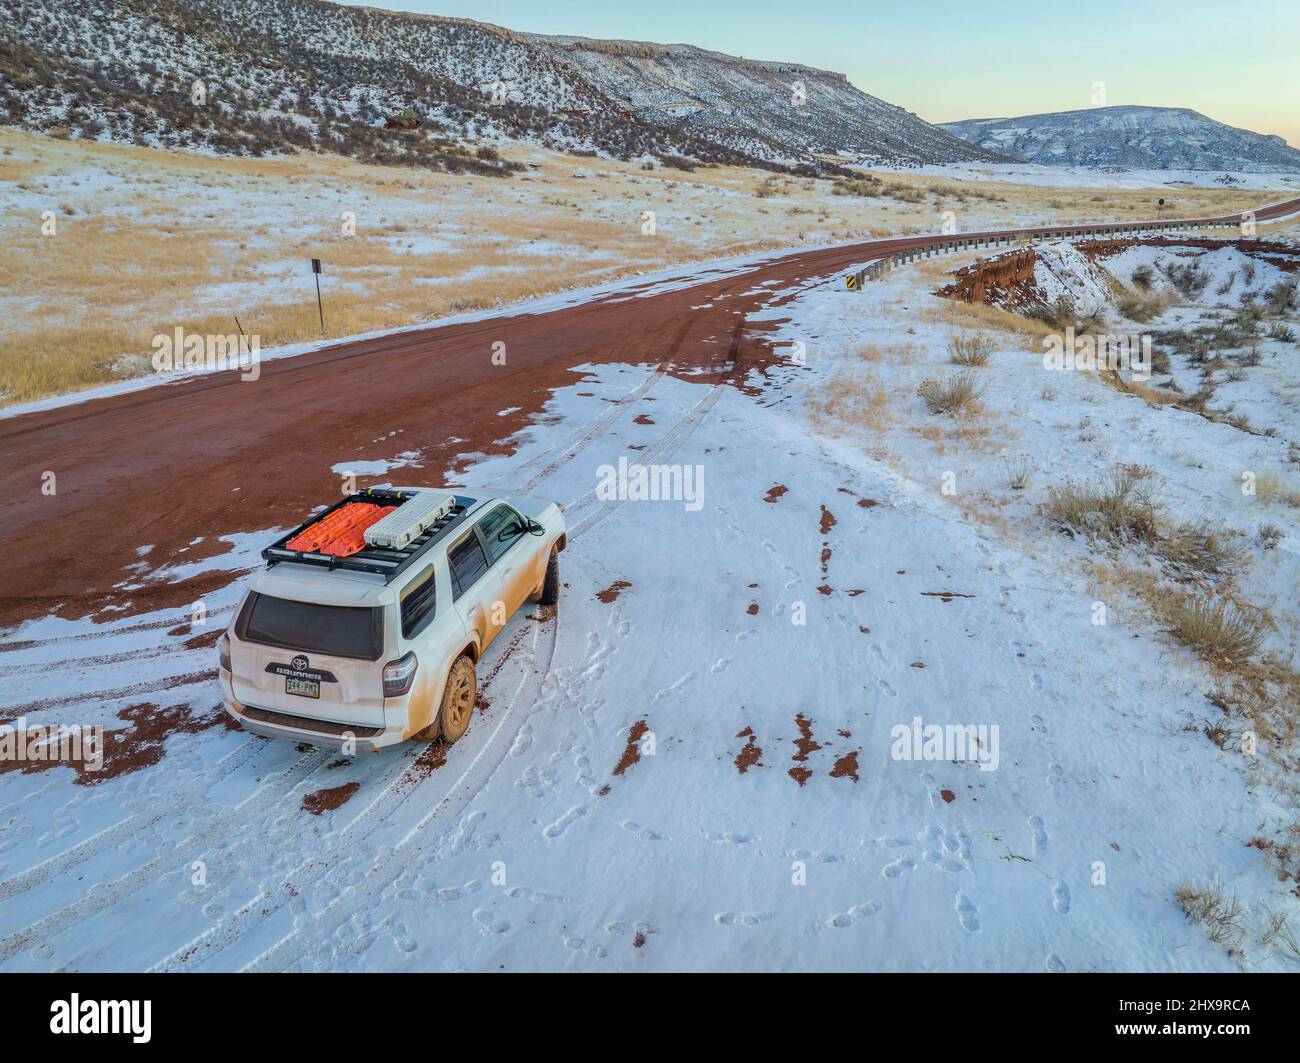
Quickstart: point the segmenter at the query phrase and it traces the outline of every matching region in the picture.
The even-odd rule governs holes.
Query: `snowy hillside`
[[[451,169],[500,170],[498,160],[469,155],[458,142],[508,136],[564,150],[603,152],[623,158],[685,156],[698,161],[808,163],[819,153],[906,163],[956,162],[994,157],[850,85],[842,76],[796,65],[750,61],[688,47],[525,35],[468,20],[420,16],[304,0],[98,0],[73,6],[57,0],[0,0],[0,120],[34,130],[156,145],[259,154],[312,147],[385,162],[406,158]]]
[[[1115,106],[1011,118],[976,119],[942,124],[942,128],[971,143],[1012,158],[1034,163],[1163,170],[1173,169],[1260,172],[1300,172],[1300,152],[1278,136],[1261,134],[1219,123],[1190,109],[1135,106]]]

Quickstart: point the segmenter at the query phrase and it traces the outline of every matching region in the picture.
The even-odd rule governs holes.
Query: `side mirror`
[[[537,521],[530,518],[527,525],[527,530],[530,534],[538,536],[545,534],[545,527]]]

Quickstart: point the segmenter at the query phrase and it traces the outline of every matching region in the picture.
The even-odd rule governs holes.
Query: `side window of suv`
[[[403,589],[400,596],[401,629],[404,638],[410,639],[423,630],[434,617],[436,610],[436,590],[435,571],[433,566],[429,566]]]
[[[517,540],[525,532],[524,521],[513,509],[505,505],[499,505],[480,522],[479,527],[487,547],[491,563],[495,563]]]
[[[458,598],[478,580],[487,570],[488,562],[476,535],[473,531],[460,542],[448,550],[448,559],[452,577],[454,598]]]

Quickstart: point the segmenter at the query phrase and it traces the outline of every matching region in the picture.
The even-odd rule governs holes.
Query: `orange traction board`
[[[342,506],[308,527],[284,545],[287,549],[343,557],[347,557],[362,551],[368,545],[364,538],[365,530],[393,511],[397,506],[383,506],[365,502],[351,502]]]

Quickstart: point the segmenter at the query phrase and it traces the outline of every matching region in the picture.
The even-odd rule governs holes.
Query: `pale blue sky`
[[[834,0],[655,0],[646,4],[617,0],[386,0],[366,6],[466,17],[524,31],[693,44],[746,57],[795,61],[846,73],[855,86],[936,122],[1090,107],[1094,81],[1106,82],[1106,103],[1190,107],[1222,122],[1280,136],[1300,147],[1300,0],[1074,0],[878,0],[874,2]]]

